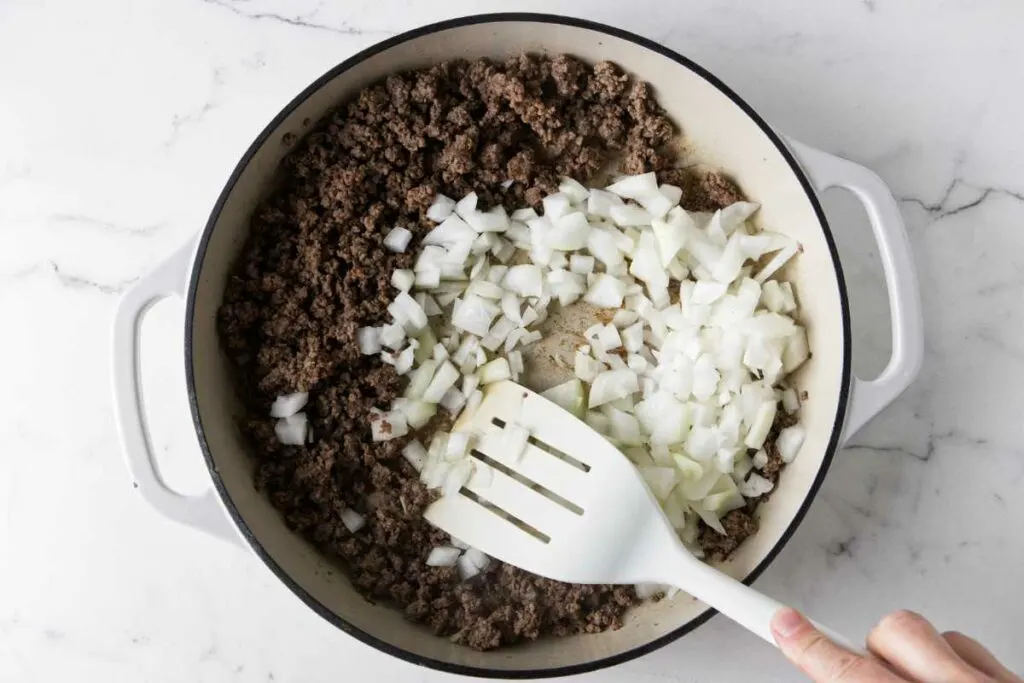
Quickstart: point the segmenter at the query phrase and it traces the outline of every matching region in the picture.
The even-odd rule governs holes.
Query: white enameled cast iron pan
[[[895,200],[877,176],[863,167],[780,137],[740,98],[704,69],[661,45],[614,28],[579,20],[547,15],[505,14],[467,17],[420,28],[372,46],[329,71],[300,94],[267,126],[241,159],[220,196],[201,235],[136,284],[121,301],[114,328],[114,384],[119,424],[128,464],[141,496],[165,516],[251,549],[307,605],[342,630],[379,649],[412,662],[452,672],[482,676],[528,678],[585,672],[637,657],[688,633],[712,616],[705,606],[683,596],[634,609],[620,630],[594,635],[542,639],[531,644],[482,653],[452,643],[404,620],[398,610],[364,600],[337,569],[304,540],[287,529],[279,513],[252,486],[252,462],[235,424],[239,408],[217,332],[216,315],[229,271],[246,239],[250,213],[269,188],[276,168],[304,119],[317,120],[329,109],[387,74],[457,57],[502,57],[525,51],[573,54],[588,61],[610,60],[652,84],[663,107],[677,123],[700,160],[733,176],[751,199],[760,203],[759,222],[799,240],[804,252],[788,266],[787,278],[796,286],[813,356],[798,372],[796,384],[809,397],[800,410],[808,434],[799,457],[787,467],[773,497],[759,508],[760,531],[741,546],[723,569],[750,583],[782,549],[808,509],[836,452],[849,437],[902,392],[918,374],[924,351],[920,301],[911,252]],[[171,295],[185,299],[184,358],[192,416],[212,481],[211,489],[199,496],[181,496],[166,486],[157,471],[141,407],[138,366],[139,318],[155,300]],[[834,241],[818,199],[830,187],[847,188],[864,204],[882,257],[892,317],[892,358],[878,379],[862,381],[851,374],[849,309],[846,288]]]

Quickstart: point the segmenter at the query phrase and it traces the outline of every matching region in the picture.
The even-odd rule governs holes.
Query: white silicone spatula
[[[570,583],[595,584],[661,583],[677,586],[774,645],[769,620],[783,605],[697,559],[686,550],[635,467],[618,449],[580,420],[543,397],[511,381],[490,384],[480,408],[454,428],[473,435],[472,457],[477,460],[474,474],[458,493],[443,497],[428,508],[425,514],[429,522],[490,556],[543,577]],[[848,641],[824,629],[836,641],[857,652]],[[521,447],[524,434],[530,437],[525,448]]]

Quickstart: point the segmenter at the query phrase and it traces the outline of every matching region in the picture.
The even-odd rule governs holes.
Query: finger
[[[941,636],[961,658],[976,669],[1002,683],[1024,683],[1024,679],[1005,668],[995,657],[992,653],[979,643],[971,638],[959,632],[945,632]]]
[[[942,681],[946,683],[974,683],[987,680],[984,675],[961,658],[927,620],[914,612],[903,610],[887,616],[869,633],[867,642],[870,651],[887,662],[896,672],[911,680]]]
[[[771,624],[773,634],[780,649],[787,658],[813,680],[818,683],[899,683],[900,679],[886,669],[877,661],[851,652],[834,643],[819,631],[805,618],[793,609],[785,608],[776,613]]]

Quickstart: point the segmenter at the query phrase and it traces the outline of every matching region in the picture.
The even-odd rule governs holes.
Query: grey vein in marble
[[[325,31],[342,35],[378,35],[385,36],[394,35],[396,31],[358,28],[344,22],[339,26],[335,26],[319,23],[311,19],[319,12],[319,6],[311,12],[305,15],[289,16],[272,12],[247,12],[238,7],[236,3],[229,0],[201,0],[206,3],[227,9],[235,15],[249,19],[274,21],[297,27]]]

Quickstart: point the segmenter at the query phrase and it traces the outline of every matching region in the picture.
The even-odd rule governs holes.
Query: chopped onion
[[[470,564],[480,571],[486,569],[490,562],[490,558],[481,551],[475,548],[468,548],[463,556],[467,561]]]
[[[640,390],[637,374],[627,369],[622,370],[612,370],[599,373],[594,379],[590,390],[588,407],[592,409],[614,400],[623,398]]]
[[[437,194],[432,204],[428,209],[426,213],[427,218],[435,223],[439,223],[443,221],[451,215],[455,208],[455,201],[445,195]]]
[[[587,303],[604,308],[620,308],[625,294],[626,285],[620,280],[604,273],[597,273],[584,298]]]
[[[466,556],[458,557],[457,564],[460,577],[462,581],[467,581],[471,579],[479,573],[480,569],[473,564]]]
[[[276,418],[287,418],[293,416],[307,404],[309,396],[308,392],[298,392],[290,394],[278,396],[273,403],[270,410],[270,416]]]
[[[511,378],[511,371],[507,358],[500,357],[484,365],[480,370],[480,382],[484,385]]]
[[[578,379],[573,379],[542,392],[541,395],[580,419],[586,411],[586,397],[582,382]]]
[[[384,247],[393,252],[404,253],[412,238],[412,234],[408,229],[401,227],[394,227],[383,240]]]
[[[277,420],[275,424],[275,435],[279,443],[286,445],[294,445],[299,446],[303,445],[307,442],[308,428],[308,420],[306,415],[302,412]]]
[[[543,275],[540,268],[535,265],[518,265],[510,267],[505,276],[501,285],[507,290],[524,297],[530,296],[539,298],[543,293]]]
[[[371,418],[371,429],[373,441],[387,441],[402,437],[408,434],[408,424],[405,416],[401,412],[393,410]]]
[[[432,549],[426,560],[426,565],[433,567],[450,567],[455,566],[460,556],[461,552],[458,548],[445,546],[440,546]]]
[[[467,295],[456,307],[452,319],[452,324],[456,327],[481,337],[487,334],[493,319],[499,312],[499,307],[492,302],[475,295]]]
[[[424,391],[422,400],[432,403],[439,403],[448,389],[452,387],[459,377],[459,372],[450,362],[446,360],[440,366]]]
[[[675,469],[670,467],[653,466],[655,467],[641,467],[640,471],[644,479],[651,491],[659,501],[664,501],[671,493],[677,482],[677,474]]]
[[[779,453],[783,461],[788,464],[794,460],[803,444],[806,435],[806,431],[804,427],[800,425],[794,425],[784,429],[780,432],[776,441],[776,445]]]
[[[402,454],[405,459],[417,472],[421,472],[427,461],[427,452],[423,445],[417,439],[412,439],[403,449]]]
[[[650,172],[644,174],[625,176],[621,178],[607,188],[607,191],[626,199],[631,199],[638,200],[642,198],[660,194],[655,173]]]
[[[365,526],[366,521],[364,517],[350,508],[346,508],[340,512],[341,519],[346,528],[352,533],[354,534]]]

